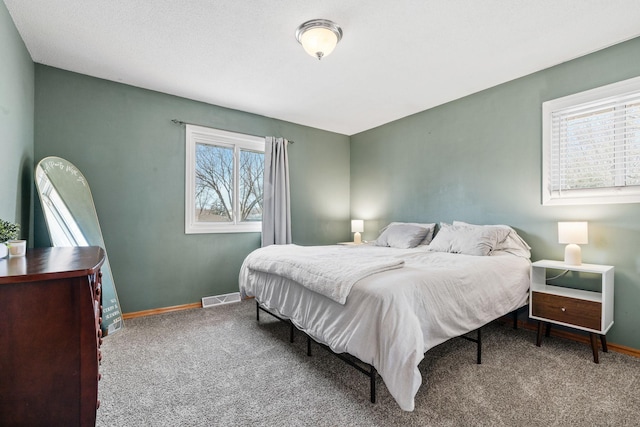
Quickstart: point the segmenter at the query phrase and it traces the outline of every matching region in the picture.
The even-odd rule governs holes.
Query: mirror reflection
[[[51,241],[53,246],[101,246],[107,253],[89,185],[82,173],[71,163],[64,159],[57,157],[47,157],[39,162],[35,170],[35,180]],[[123,325],[119,302],[117,296],[115,285],[107,255],[102,267],[103,317],[102,329],[104,336],[121,329]]]

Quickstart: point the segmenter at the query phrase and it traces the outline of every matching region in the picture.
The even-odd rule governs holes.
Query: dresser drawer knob
[[[562,307],[561,310],[562,312],[566,312],[566,308],[564,307]]]

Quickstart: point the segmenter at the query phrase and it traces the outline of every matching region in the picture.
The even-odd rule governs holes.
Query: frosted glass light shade
[[[558,239],[560,244],[568,244],[565,248],[564,263],[570,265],[581,265],[581,249],[579,244],[588,244],[588,222],[558,222]]]
[[[320,60],[324,57],[329,55],[335,48],[337,44],[342,38],[342,30],[338,25],[331,21],[323,19],[314,19],[301,24],[296,31],[296,38],[300,43],[308,54]]]
[[[305,32],[302,36],[300,41],[304,49],[309,55],[320,58],[327,56],[334,50],[337,44],[337,37],[333,32],[325,28],[314,28]]]

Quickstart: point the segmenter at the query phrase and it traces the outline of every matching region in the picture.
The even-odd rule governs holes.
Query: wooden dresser
[[[106,253],[98,247],[56,248],[28,249],[26,256],[0,259],[0,426],[24,425],[35,426],[95,426],[97,408],[99,404],[97,393],[98,389],[101,334],[101,280],[100,269]]]

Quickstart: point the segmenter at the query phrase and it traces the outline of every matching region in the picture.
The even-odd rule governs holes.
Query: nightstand
[[[532,263],[531,272],[529,317],[538,321],[537,339],[536,345],[541,346],[543,322],[547,323],[547,337],[551,323],[565,326],[589,332],[594,361],[599,364],[597,335],[599,336],[604,352],[607,352],[606,334],[613,324],[614,300],[614,266],[588,264],[568,265],[561,261],[542,260]],[[567,271],[576,272],[592,273],[601,276],[601,292],[577,289],[547,284],[547,269],[559,272]]]

